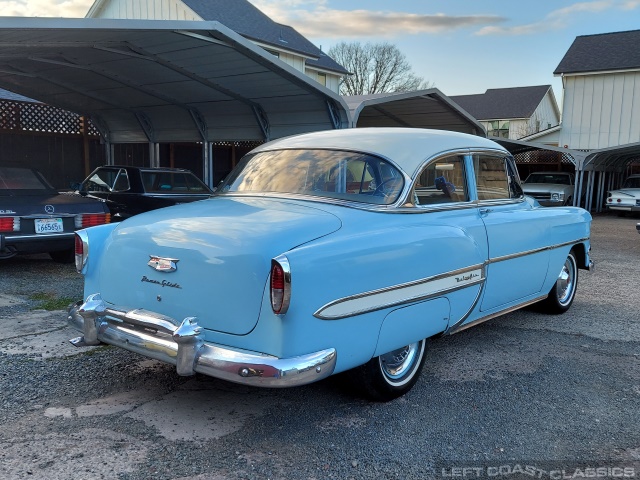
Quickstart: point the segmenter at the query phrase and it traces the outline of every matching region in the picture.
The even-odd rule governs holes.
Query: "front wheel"
[[[573,251],[571,251],[566,259],[558,277],[554,285],[551,289],[547,298],[540,303],[540,306],[543,311],[553,314],[561,314],[567,311],[573,302],[577,290],[578,276],[578,269],[576,259]]]
[[[426,358],[426,340],[422,340],[373,358],[365,364],[353,370],[351,377],[359,388],[368,398],[378,401],[390,401],[407,393],[417,382]]]

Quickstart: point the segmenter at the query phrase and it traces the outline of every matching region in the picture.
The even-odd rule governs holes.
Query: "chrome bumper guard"
[[[266,387],[288,387],[308,384],[325,378],[333,373],[337,358],[335,349],[328,349],[293,358],[280,358],[260,353],[234,349],[205,342],[203,330],[194,317],[187,317],[182,322],[150,311],[139,309],[126,311],[108,307],[98,294],[92,294],[83,302],[79,302],[69,307],[68,318],[69,325],[85,334],[69,341],[77,347],[95,345],[102,342],[123,348],[176,366],[178,375],[188,376],[199,373],[241,384]]]

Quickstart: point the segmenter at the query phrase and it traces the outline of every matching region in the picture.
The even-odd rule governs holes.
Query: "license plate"
[[[63,223],[61,218],[50,218],[48,219],[35,219],[35,233],[40,234],[55,233],[64,231],[63,227]]]

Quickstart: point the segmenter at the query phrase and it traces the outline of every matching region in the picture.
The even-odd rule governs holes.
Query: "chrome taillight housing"
[[[289,307],[291,296],[291,275],[290,266],[287,258],[283,254],[272,260],[271,264],[270,281],[270,292],[271,304],[273,312],[278,315],[284,315],[287,311]]]
[[[86,232],[82,230],[75,232],[75,263],[76,269],[80,274],[87,262],[89,251],[88,236]]]

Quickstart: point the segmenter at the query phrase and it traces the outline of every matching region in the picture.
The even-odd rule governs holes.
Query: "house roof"
[[[247,0],[181,0],[205,21],[217,21],[245,37],[255,41],[265,43],[279,48],[296,52],[308,57],[307,65],[344,74],[349,73],[346,69],[325,54],[317,47],[292,27],[275,22]]]
[[[554,75],[635,69],[640,68],[640,30],[627,31],[593,35],[579,36],[578,35],[554,72]]]
[[[478,120],[488,120],[530,118],[547,93],[551,89],[550,85],[493,89],[489,89],[483,94],[465,95],[448,97]]]
[[[613,70],[626,70],[640,68],[640,30],[632,30],[625,32],[604,33],[597,35],[584,35],[576,38],[556,69],[554,75],[577,73],[598,72]]]

